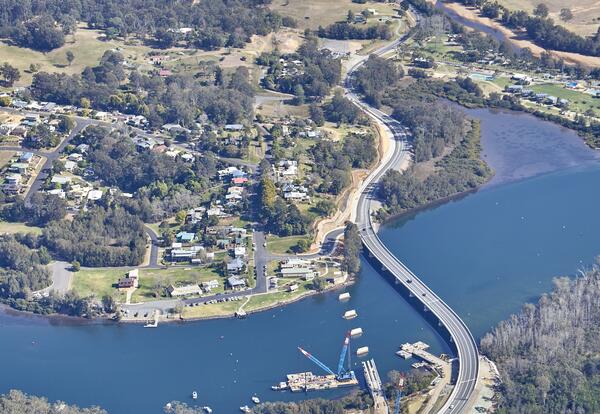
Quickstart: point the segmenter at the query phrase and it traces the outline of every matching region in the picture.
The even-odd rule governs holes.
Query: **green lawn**
[[[569,109],[579,113],[582,113],[589,109],[592,109],[598,113],[600,113],[600,100],[582,92],[565,88],[563,86],[554,84],[542,84],[540,85],[531,85],[529,88],[537,93],[544,93],[568,100],[569,102]]]
[[[13,223],[2,221],[0,221],[0,234],[5,233],[13,234],[18,233],[27,233],[42,234],[42,228],[28,225],[24,223]]]
[[[168,298],[164,292],[159,298],[154,296],[157,287],[162,286],[166,287],[170,284],[181,285],[197,283],[214,279],[220,280],[222,279],[214,269],[206,267],[172,267],[165,269],[140,269],[140,287],[132,294],[132,302],[141,302]],[[73,284],[73,290],[83,296],[93,296],[100,298],[105,295],[117,295],[118,300],[124,300],[125,296],[116,289],[117,280],[124,276],[127,270],[123,268],[103,268],[99,269],[84,269],[75,273]],[[224,288],[222,284],[217,290],[212,293],[223,292]]]
[[[285,254],[291,252],[291,248],[297,245],[300,240],[311,240],[305,235],[295,236],[281,237],[273,235],[267,235],[267,247],[270,252],[277,254]]]

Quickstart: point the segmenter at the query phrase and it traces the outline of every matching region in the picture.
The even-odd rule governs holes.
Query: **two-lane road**
[[[459,316],[420,279],[387,249],[378,236],[371,216],[372,202],[376,197],[377,183],[386,172],[393,168],[409,156],[407,136],[403,125],[379,110],[363,102],[352,89],[352,74],[363,62],[359,62],[350,69],[345,83],[346,95],[351,101],[365,112],[390,134],[394,137],[393,142],[381,163],[366,179],[361,189],[361,196],[357,205],[356,218],[364,247],[382,266],[387,271],[392,273],[397,281],[401,284],[415,297],[419,299],[428,312],[432,312],[448,332],[458,356],[458,372],[453,390],[445,404],[438,412],[445,414],[458,414],[464,412],[476,386],[479,368],[479,356],[476,342],[468,328]],[[407,38],[406,36],[378,50],[375,54],[382,55],[390,51]]]

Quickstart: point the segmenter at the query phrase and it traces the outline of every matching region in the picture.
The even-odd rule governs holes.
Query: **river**
[[[392,369],[408,369],[410,363],[393,355],[400,343],[421,340],[430,344],[434,353],[450,352],[446,344],[410,305],[365,262],[358,283],[348,289],[352,296],[350,302],[339,303],[336,292],[315,296],[283,308],[252,315],[244,320],[218,320],[166,325],[153,330],[133,325],[66,323],[60,320],[0,312],[0,362],[4,376],[0,376],[0,393],[12,388],[85,406],[98,404],[113,414],[140,413],[160,413],[164,403],[175,399],[190,402],[191,391],[198,390],[198,405],[209,405],[218,413],[234,413],[256,393],[262,400],[284,400],[307,398],[304,394],[275,393],[269,387],[283,379],[287,372],[320,371],[295,349],[300,345],[335,369],[345,331],[362,326],[364,335],[353,342],[351,347],[368,346],[382,374]],[[589,266],[600,251],[600,216],[596,210],[599,200],[600,165],[593,160],[597,155],[584,147],[574,133],[527,115],[476,109],[468,113],[482,120],[484,154],[498,173],[492,183],[475,194],[397,220],[383,227],[380,234],[387,245],[461,315],[478,338],[497,322],[550,289],[553,276],[574,274],[578,268]],[[350,322],[340,317],[347,309],[356,309],[359,316]],[[308,394],[312,397],[331,397],[341,395],[342,391]],[[360,372],[359,360],[353,353],[352,364]]]

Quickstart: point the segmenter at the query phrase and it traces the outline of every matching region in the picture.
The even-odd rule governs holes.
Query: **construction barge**
[[[339,388],[340,387],[353,386],[358,385],[358,381],[354,375],[354,373],[350,376],[343,379],[344,380],[338,379],[336,375],[316,375],[311,372],[305,372],[301,373],[293,373],[287,375],[287,388],[293,392],[298,392],[319,391]]]
[[[350,354],[349,350],[351,333],[348,332],[344,340],[342,350],[340,354],[336,373],[310,353],[299,347],[298,348],[301,353],[327,373],[326,375],[316,375],[311,372],[294,373],[286,375],[288,381],[277,386],[272,386],[272,390],[279,390],[288,389],[294,392],[304,392],[334,389],[342,387],[358,385],[358,381],[353,370],[351,369]]]

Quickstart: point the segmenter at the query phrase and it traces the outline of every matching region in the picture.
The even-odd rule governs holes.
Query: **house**
[[[222,179],[226,177],[232,176],[236,177],[245,175],[245,173],[234,166],[231,166],[224,169],[218,171],[219,178]]]
[[[15,194],[20,192],[22,188],[21,184],[22,176],[19,174],[8,174],[3,181],[5,181],[2,188],[5,193],[10,194]]]
[[[161,69],[160,71],[159,69],[158,75],[161,77],[167,77],[172,76],[172,74],[171,70],[165,69]]]
[[[282,268],[280,271],[281,277],[285,277],[287,278],[291,277],[298,278],[303,278],[307,280],[314,278],[315,274],[315,270],[309,267],[290,267],[286,268]]]
[[[193,155],[189,153],[184,153],[180,155],[180,158],[185,162],[189,162],[189,163],[193,162],[195,158],[194,155]]]
[[[507,92],[517,94],[517,93],[521,93],[523,90],[523,85],[510,85],[506,87]]]
[[[226,264],[227,272],[230,274],[236,274],[240,272],[244,269],[245,265],[244,261],[240,258],[238,257],[231,261]]]
[[[67,184],[71,182],[71,178],[70,177],[66,177],[56,175],[52,177],[51,182],[52,184],[56,184],[63,185]]]
[[[77,152],[82,153],[80,154],[85,154],[89,149],[89,145],[87,144],[79,144],[76,148]]]
[[[139,271],[138,269],[134,269],[130,271],[129,271],[125,277],[118,280],[118,288],[120,289],[133,288],[138,288],[139,286]]]
[[[310,261],[298,258],[290,258],[288,259],[287,259],[281,263],[281,268],[290,268],[305,267],[309,265]]]
[[[297,290],[298,290],[299,286],[299,285],[294,283],[294,284],[289,285],[288,288],[288,292],[293,292]]]
[[[64,199],[66,196],[66,194],[64,190],[60,189],[52,189],[47,191],[47,194],[52,195],[58,196],[59,198]]]
[[[19,158],[19,162],[22,163],[28,164],[32,161],[34,154],[30,152],[24,152]]]
[[[196,236],[194,233],[186,232],[181,232],[177,233],[176,238],[179,241],[183,243],[191,243],[195,240]]]
[[[96,201],[101,199],[103,195],[103,191],[101,190],[90,190],[86,198],[91,201]]]
[[[232,276],[227,279],[228,284],[230,288],[235,290],[242,289],[246,287],[246,281],[238,276]]]
[[[304,192],[292,191],[290,192],[284,193],[284,199],[290,201],[298,201],[305,202],[303,201],[309,202],[310,200],[310,196]]]
[[[207,293],[213,290],[213,289],[217,289],[219,286],[219,281],[215,279],[210,281],[202,282],[201,285],[202,289]]]
[[[244,126],[241,124],[228,124],[223,128],[227,131],[240,131],[244,129]]]
[[[248,178],[244,177],[235,177],[231,179],[231,183],[235,185],[240,185],[248,182]]]
[[[67,158],[67,160],[77,163],[83,160],[83,155],[78,153],[71,153]]]
[[[21,174],[26,174],[29,166],[30,165],[26,163],[22,163],[18,162],[19,163],[14,163],[9,166],[8,171]]]
[[[204,293],[198,284],[191,284],[177,287],[173,285],[168,286],[167,291],[171,297],[179,297],[184,296],[199,295]]]
[[[246,247],[242,246],[238,246],[234,248],[234,257],[238,258],[242,258],[246,257]]]
[[[96,111],[94,115],[93,116],[94,119],[101,120],[105,121],[109,119],[110,115],[110,113],[102,111]]]
[[[70,160],[66,160],[64,163],[64,167],[66,171],[72,172],[75,168],[77,165],[76,163]]]
[[[193,260],[196,256],[198,252],[188,249],[172,249],[170,253],[170,255],[171,261],[176,262],[185,261],[189,261]]]

